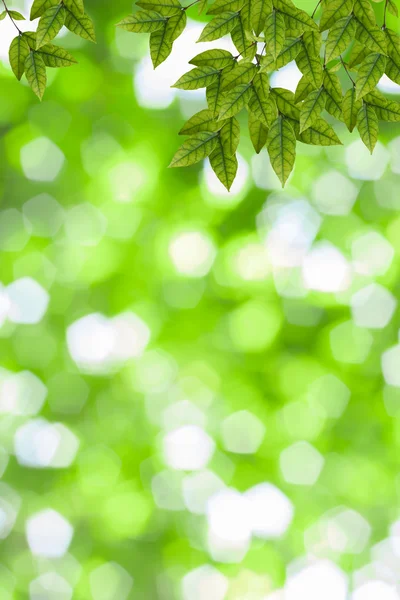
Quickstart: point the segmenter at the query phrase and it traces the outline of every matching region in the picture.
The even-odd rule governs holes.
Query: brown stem
[[[5,0],[2,0],[3,6],[4,4],[5,12],[6,10],[8,16],[13,24],[15,26],[19,33],[19,35],[22,35],[22,31],[19,28],[15,22],[15,21],[11,15],[9,10],[5,2]]]

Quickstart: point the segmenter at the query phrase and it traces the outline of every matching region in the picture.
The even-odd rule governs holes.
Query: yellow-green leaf
[[[175,154],[169,166],[172,167],[183,167],[192,165],[209,156],[214,149],[217,142],[218,134],[217,132],[201,132],[194,135],[185,141]]]
[[[206,131],[211,132],[218,131],[223,126],[223,122],[216,122],[214,112],[208,109],[204,109],[197,113],[192,116],[184,125],[179,132],[180,135],[193,135],[193,134]]]
[[[300,112],[300,132],[302,132],[312,125],[315,121],[319,118],[320,114],[325,107],[326,97],[326,92],[322,87],[318,89],[311,92],[302,105]]]
[[[273,7],[272,0],[250,0],[250,24],[256,35],[258,35],[263,31],[268,15],[271,14]]]
[[[38,97],[41,100],[45,91],[47,80],[45,64],[39,53],[31,50],[28,55],[25,61],[25,72],[26,78],[32,90]]]
[[[218,138],[214,149],[209,158],[211,167],[218,178],[225,187],[229,191],[237,173],[238,163],[236,156],[227,154],[220,138]]]
[[[186,73],[171,87],[187,90],[193,90],[208,86],[215,82],[219,75],[219,71],[213,67],[205,66],[201,67],[197,67]]]
[[[314,20],[304,11],[298,8],[289,0],[273,0],[274,5],[276,9],[280,11],[287,19],[287,23],[289,28],[294,30],[298,30],[302,32],[308,29],[318,29],[318,27]]]
[[[298,83],[295,94],[295,103],[299,103],[306,99],[307,97],[315,88],[311,82],[304,76],[302,76]]]
[[[299,69],[306,78],[312,83],[314,87],[318,87],[322,84],[323,74],[322,64],[319,56],[313,54],[309,51],[309,47],[303,43],[300,51],[296,58],[296,63]]]
[[[119,22],[117,26],[130,32],[145,33],[151,33],[161,28],[168,18],[155,11],[147,10],[143,10],[133,14],[129,15]]]
[[[377,116],[378,120],[381,120],[389,122],[400,122],[400,103],[395,101],[389,100],[378,90],[376,89],[364,97],[364,101],[373,107]]]
[[[272,166],[274,170],[281,182],[283,188],[293,168],[296,154],[296,138],[292,127],[286,119],[280,115],[273,123],[268,133],[266,144]]]
[[[20,80],[24,72],[25,68],[25,62],[29,54],[30,50],[29,46],[26,41],[24,37],[19,35],[12,40],[9,50],[9,58],[10,64],[15,76]]]
[[[136,2],[137,6],[147,10],[152,10],[157,12],[165,16],[169,16],[176,15],[182,12],[182,7],[179,0],[141,0]]]
[[[238,12],[229,11],[218,15],[209,22],[204,29],[199,37],[198,42],[202,42],[211,41],[218,39],[231,32],[237,24],[238,18]]]
[[[345,94],[343,100],[342,106],[343,118],[346,125],[350,132],[352,132],[357,123],[357,116],[359,111],[362,106],[362,100],[357,100],[355,87],[351,87]]]
[[[66,50],[58,46],[51,44],[46,44],[40,48],[37,52],[41,57],[47,67],[56,68],[64,67],[68,67],[73,65],[77,63],[74,57]]]
[[[357,24],[355,35],[356,39],[365,46],[372,51],[381,53],[386,55],[387,47],[386,38],[384,32],[377,26],[369,26],[356,20]]]
[[[289,90],[282,88],[271,88],[271,93],[276,103],[278,109],[283,115],[299,120],[300,116],[300,111],[297,105],[294,94]]]
[[[362,44],[356,40],[355,40],[353,45],[351,51],[348,63],[348,67],[351,69],[362,63],[365,58],[372,52]]]
[[[82,0],[63,0],[64,5],[68,8],[73,12],[75,13],[79,13],[83,14],[84,12],[84,1]]]
[[[376,20],[375,13],[373,9],[369,0],[355,0],[353,10],[355,16],[357,20],[368,28],[377,26]]]
[[[238,120],[234,117],[232,117],[226,121],[220,131],[219,138],[223,147],[224,151],[226,155],[231,156],[236,152],[239,143],[240,137],[240,126]]]
[[[241,84],[232,90],[226,95],[222,104],[219,116],[219,120],[223,119],[228,118],[235,115],[246,106],[252,95],[252,88],[251,84]]]
[[[288,36],[285,40],[284,45],[281,51],[278,55],[276,61],[276,68],[280,68],[284,66],[296,58],[302,47],[302,43],[300,38],[288,38]]]
[[[224,95],[221,88],[221,77],[220,75],[213,84],[206,88],[206,98],[208,106],[212,113],[216,115],[220,112],[224,98]]]
[[[238,17],[236,23],[233,30],[231,31],[231,35],[232,41],[240,54],[244,58],[252,60],[256,53],[257,48],[256,43],[251,44],[246,36],[246,32],[245,19],[243,15],[243,8]]]
[[[262,122],[258,120],[252,112],[249,112],[249,118],[248,123],[250,138],[253,145],[254,149],[257,154],[262,150],[266,143],[268,133],[268,129]]]
[[[239,85],[245,83],[249,83],[253,79],[257,72],[257,68],[254,64],[247,61],[241,61],[232,69],[228,71],[223,71],[221,78],[221,85],[223,92],[228,91]]]
[[[382,54],[376,53],[372,53],[366,57],[359,67],[357,80],[356,81],[356,91],[357,99],[361,99],[366,94],[372,90],[377,84],[385,71],[386,63],[386,58]]]
[[[96,42],[96,39],[93,21],[91,19],[86,13],[82,14],[78,13],[74,13],[66,7],[65,9],[65,26],[72,32],[82,38],[89,41]]]
[[[338,119],[342,119],[342,90],[339,78],[335,73],[325,70],[324,75],[323,82],[323,86],[325,90],[326,94],[326,100],[325,109],[333,116]]]
[[[50,8],[55,6],[59,4],[59,0],[34,0],[31,8],[30,15],[30,19],[33,20],[39,17],[46,11]]]
[[[285,21],[283,15],[274,9],[267,17],[265,24],[265,31],[266,47],[275,60],[281,51],[284,45],[285,39]]]
[[[229,66],[233,66],[235,63],[234,57],[232,55],[229,51],[221,49],[211,49],[203,52],[199,54],[190,60],[188,64],[192,64],[196,66],[209,66],[214,67],[219,69],[223,69]]]
[[[352,15],[349,15],[338,20],[329,31],[326,46],[326,63],[343,53],[354,39],[356,28],[356,22]]]
[[[330,124],[320,117],[315,120],[313,124],[303,132],[299,133],[298,140],[309,145],[329,146],[336,145],[341,145],[342,143]]]
[[[378,118],[372,106],[364,102],[357,115],[357,127],[363,142],[370,151],[372,153],[378,138],[379,128]]]
[[[41,16],[36,33],[36,48],[38,49],[55,38],[63,26],[65,21],[65,11],[63,5],[61,4],[50,8]]]
[[[353,8],[354,0],[328,0],[323,3],[323,9],[320,21],[320,31],[324,31],[331,28],[340,18],[346,17],[350,14]]]
[[[187,16],[185,11],[180,11],[180,12],[169,17],[166,23],[158,30],[150,34],[150,53],[154,69],[167,59],[171,52],[173,43],[185,28]]]
[[[268,128],[277,117],[277,109],[275,101],[269,94],[269,83],[267,75],[263,73],[259,73],[255,78],[253,82],[253,88],[251,96],[248,103],[248,110],[254,114],[255,118],[264,124],[264,126]]]
[[[208,15],[215,15],[223,13],[227,11],[231,11],[236,12],[240,10],[243,6],[247,0],[217,0],[212,5],[207,12]]]

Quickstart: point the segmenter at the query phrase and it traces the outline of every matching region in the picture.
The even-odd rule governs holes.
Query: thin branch
[[[386,23],[387,9],[389,2],[389,0],[387,0],[385,1],[384,12],[384,16],[382,28],[383,29],[385,30],[386,28]]]
[[[2,0],[5,10],[6,11],[8,16],[15,27],[18,31],[19,35],[22,35],[22,32],[17,25],[10,12],[5,2],[5,0]]]
[[[340,60],[346,72],[346,73],[351,81],[354,87],[356,85],[355,82],[351,76],[344,61],[343,60],[342,56],[340,56]]]
[[[313,14],[312,12],[311,18],[314,18],[316,12],[322,1],[323,0],[318,0],[318,2],[314,9]]]
[[[253,46],[258,43],[255,41],[253,42],[241,52],[236,56],[232,57],[236,60],[242,55],[249,49],[253,47]]]
[[[194,0],[192,3],[185,7],[183,7],[183,11],[184,9],[185,11],[194,5],[201,1],[202,0]]]

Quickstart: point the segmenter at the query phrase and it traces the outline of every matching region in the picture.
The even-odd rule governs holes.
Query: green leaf
[[[196,163],[209,156],[216,146],[218,136],[218,132],[201,132],[186,140],[176,153],[173,158],[169,166],[172,167],[185,167]]]
[[[82,0],[63,0],[64,5],[69,9],[76,14],[77,13],[84,14],[84,1]]]
[[[45,63],[39,54],[31,49],[25,61],[25,72],[26,78],[32,90],[38,97],[41,100],[45,91],[47,80]]]
[[[216,0],[216,2],[211,6],[207,12],[207,14],[211,15],[215,15],[223,13],[229,11],[238,12],[242,8],[246,1],[247,0]]]
[[[208,109],[204,109],[197,113],[192,116],[184,125],[179,132],[180,135],[193,135],[193,134],[205,131],[212,132],[218,131],[224,124],[215,120],[214,112]]]
[[[400,122],[400,103],[393,101],[387,99],[379,90],[375,89],[364,97],[364,101],[373,107],[377,116],[378,120],[381,120],[389,122]]]
[[[296,58],[302,47],[302,43],[300,38],[290,38],[286,37],[283,48],[277,57],[276,62],[276,68],[280,68],[284,66]]]
[[[314,87],[320,87],[322,83],[323,77],[323,71],[321,62],[320,57],[313,54],[309,52],[309,48],[303,43],[300,51],[296,58],[296,63],[299,69],[306,78],[312,83]]]
[[[335,73],[325,70],[324,75],[323,82],[323,86],[325,90],[326,94],[326,103],[325,108],[331,115],[340,120],[342,117],[342,90],[339,78]]]
[[[352,132],[357,123],[357,116],[359,111],[362,106],[362,100],[357,100],[355,87],[351,87],[345,94],[344,96],[342,105],[343,117],[345,123],[350,132]]]
[[[16,36],[12,41],[9,50],[9,58],[10,64],[14,74],[18,80],[20,80],[25,70],[25,63],[28,56],[30,52],[29,46],[23,36]]]
[[[212,67],[204,66],[206,67],[197,67],[186,73],[171,87],[187,90],[193,90],[208,86],[215,82],[219,75],[219,71]]]
[[[325,1],[323,4],[323,9],[320,21],[320,31],[324,31],[331,28],[340,19],[346,17],[351,13],[353,8],[354,0],[334,0],[332,1]]]
[[[283,15],[274,9],[273,12],[268,15],[265,24],[265,31],[266,47],[275,60],[281,51],[284,45],[285,39],[285,21]]]
[[[209,158],[211,167],[218,178],[225,187],[229,191],[237,173],[238,163],[236,156],[227,154],[220,139],[217,139],[216,146]]]
[[[222,104],[219,116],[219,120],[231,117],[235,115],[246,106],[252,95],[252,88],[251,84],[241,84],[235,88],[226,95]]]
[[[326,46],[326,63],[343,53],[354,39],[356,28],[356,22],[353,17],[349,15],[338,20],[329,31]]]
[[[156,11],[164,16],[169,16],[176,15],[182,11],[182,7],[179,0],[142,0],[135,3],[140,7],[144,9]]]
[[[224,94],[221,88],[221,75],[212,85],[206,88],[206,97],[208,106],[212,113],[216,115],[220,112],[224,99]]]
[[[167,59],[171,52],[173,43],[183,31],[186,25],[186,11],[180,11],[180,12],[168,18],[167,22],[158,30],[150,34],[150,53],[154,69]]]
[[[1,12],[0,15],[0,21],[4,20],[5,19],[7,15],[7,10],[6,12],[5,10]]]
[[[356,40],[355,40],[353,45],[348,63],[348,67],[351,69],[362,63],[365,58],[372,52],[362,44]]]
[[[320,32],[316,30],[308,30],[304,32],[302,37],[303,43],[308,51],[309,54],[319,57],[322,45],[322,37]]]
[[[229,90],[243,83],[249,83],[253,79],[257,72],[256,66],[252,63],[245,61],[240,61],[232,70],[226,71],[222,73],[221,84],[222,89],[224,92]]]
[[[259,73],[255,78],[253,82],[253,87],[252,94],[248,103],[248,108],[250,112],[254,114],[255,118],[261,122],[267,129],[277,117],[277,109],[275,101],[269,94],[269,83],[267,75],[263,73]]]
[[[285,16],[287,25],[291,29],[302,32],[308,29],[318,29],[318,27],[313,19],[304,11],[298,8],[289,0],[273,0],[275,8],[281,12]]]
[[[369,49],[374,52],[379,52],[383,54],[386,54],[387,47],[385,33],[377,26],[368,26],[361,22],[357,21],[357,25],[355,35],[356,39],[365,46]]]
[[[251,45],[246,37],[246,33],[245,20],[241,11],[238,16],[237,23],[231,33],[231,37],[234,44],[236,48],[243,58],[252,60],[256,53],[257,48],[256,44]]]
[[[50,8],[41,16],[36,33],[36,48],[38,49],[55,38],[63,26],[65,21],[65,13],[63,5],[61,4]]]
[[[386,63],[386,59],[382,54],[376,53],[372,53],[365,58],[358,71],[358,76],[356,82],[356,91],[357,99],[361,99],[366,94],[372,90],[377,84],[385,71]]]
[[[26,20],[25,18],[20,12],[12,10],[9,10],[8,13],[10,17],[14,20]]]
[[[369,0],[355,0],[353,11],[354,15],[358,21],[368,28],[377,26],[376,20],[375,13],[373,9]]]
[[[55,6],[59,4],[59,0],[34,0],[31,8],[30,15],[30,19],[33,20],[39,17],[46,11],[50,8]]]
[[[377,116],[372,106],[364,102],[357,115],[357,127],[363,142],[372,154],[374,148],[377,141],[379,130],[379,125]]]
[[[68,67],[78,63],[73,56],[66,50],[58,46],[51,44],[46,44],[40,48],[37,52],[41,57],[47,67],[55,68]]]
[[[309,80],[304,76],[302,76],[297,86],[295,94],[295,100],[296,104],[301,102],[307,98],[307,97],[315,88]]]
[[[235,59],[229,51],[221,49],[211,49],[203,52],[199,54],[190,60],[188,64],[192,64],[196,66],[209,66],[214,67],[219,69],[223,69],[226,67],[235,65]]]
[[[390,79],[395,82],[399,84],[400,80],[400,39],[398,35],[392,30],[387,28],[385,31],[385,34],[387,42],[387,51],[388,55],[385,72]]]
[[[283,88],[272,88],[270,92],[275,100],[278,110],[284,115],[290,117],[294,119],[299,120],[300,116],[300,111],[295,100],[293,92]]]
[[[250,0],[250,24],[256,35],[258,36],[264,29],[267,17],[272,13],[273,7],[272,0]]]
[[[205,27],[197,41],[200,42],[212,41],[216,39],[220,38],[227,34],[231,32],[237,24],[238,18],[238,13],[236,12],[229,11],[216,16]]]
[[[81,15],[77,13],[76,14],[69,10],[70,9],[65,8],[65,25],[71,32],[84,39],[89,41],[96,42],[96,39],[93,22],[90,17],[86,14]]]
[[[325,108],[326,96],[325,90],[322,87],[318,89],[311,92],[304,102],[301,108],[300,113],[300,132],[302,132],[312,125],[319,117],[321,112]]]
[[[128,16],[118,23],[117,26],[130,32],[145,33],[150,33],[159,29],[166,21],[166,17],[155,11],[149,11],[143,10]]]
[[[257,154],[262,150],[266,143],[268,132],[267,127],[257,119],[253,113],[249,111],[249,119],[248,123],[250,138],[253,145],[254,149]]]
[[[231,156],[236,152],[240,139],[240,126],[238,120],[234,117],[230,118],[227,121],[220,130],[219,137],[225,153],[226,155]]]
[[[395,0],[388,0],[388,2],[387,6],[390,13],[397,17],[399,16],[398,8],[396,3]]]
[[[200,0],[200,1],[198,5],[198,14],[201,15],[203,11],[207,8],[208,2],[208,0]]]
[[[311,126],[301,133],[299,133],[298,140],[309,145],[329,146],[336,145],[342,145],[342,143],[331,126],[323,119],[318,117]]]
[[[283,188],[293,168],[296,154],[296,138],[292,127],[284,117],[278,116],[269,130],[266,144],[272,166],[274,170],[281,182]]]

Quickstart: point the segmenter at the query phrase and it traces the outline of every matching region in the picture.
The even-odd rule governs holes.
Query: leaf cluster
[[[24,74],[33,91],[41,100],[45,91],[47,82],[46,68],[69,67],[78,61],[65,49],[52,43],[64,26],[72,32],[86,40],[96,42],[93,20],[85,13],[84,0],[34,0],[30,12],[30,21],[37,21],[36,31],[22,32],[15,21],[26,20],[21,13],[9,9],[7,4],[3,2],[5,9],[0,15],[0,20],[10,18],[19,34],[12,40],[9,50],[9,57],[11,68],[19,81]]]
[[[371,0],[320,0],[311,16],[289,0],[215,0],[210,4],[205,0],[197,0],[188,6],[182,6],[179,0],[138,0],[138,11],[122,20],[118,25],[129,32],[150,33],[150,54],[155,68],[171,55],[174,42],[185,28],[187,8],[198,3],[200,13],[206,9],[211,18],[201,33],[198,42],[211,42],[230,35],[238,54],[219,48],[204,50],[189,61],[193,67],[173,85],[177,88],[187,90],[206,88],[207,107],[191,117],[179,133],[188,137],[172,159],[171,167],[189,166],[207,157],[221,182],[230,190],[237,171],[236,152],[240,137],[240,126],[236,116],[244,109],[248,114],[248,131],[256,153],[266,147],[273,168],[284,186],[294,166],[297,143],[327,146],[342,144],[331,124],[333,118],[344,123],[351,132],[356,127],[363,142],[372,153],[377,140],[380,121],[400,122],[400,104],[385,97],[376,87],[383,74],[400,85],[400,36],[386,26],[388,12],[398,17],[395,0],[382,0],[383,23],[379,26]],[[287,89],[270,86],[270,73],[294,60],[302,74],[295,93]]]

